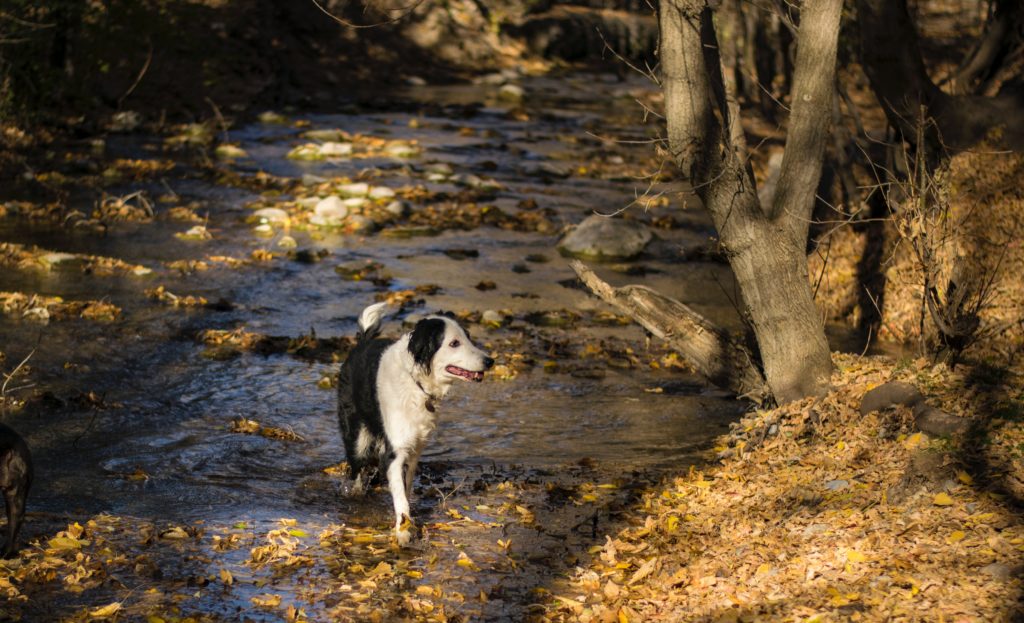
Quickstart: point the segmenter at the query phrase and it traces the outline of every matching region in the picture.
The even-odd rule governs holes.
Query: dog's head
[[[441,316],[431,316],[417,322],[409,340],[408,348],[416,365],[436,383],[448,385],[458,379],[478,382],[482,381],[484,371],[492,367],[495,362],[486,353],[475,346],[466,332],[454,319]]]

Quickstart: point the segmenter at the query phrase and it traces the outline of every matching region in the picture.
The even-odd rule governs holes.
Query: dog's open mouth
[[[453,365],[449,365],[444,369],[449,373],[469,381],[481,382],[484,377],[484,373],[481,371],[471,371]]]

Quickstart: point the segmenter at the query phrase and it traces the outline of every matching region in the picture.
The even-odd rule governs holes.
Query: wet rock
[[[384,210],[388,213],[396,217],[401,218],[406,216],[411,212],[411,208],[407,202],[401,200],[397,200],[389,203],[385,206]]]
[[[366,197],[370,191],[369,184],[360,182],[360,183],[343,184],[338,186],[337,189],[338,194],[345,197]]]
[[[558,178],[568,178],[572,172],[570,165],[548,162],[540,162],[528,161],[522,163],[517,167],[520,173],[527,176],[535,177]]]
[[[921,402],[914,409],[914,424],[918,430],[937,437],[946,437],[967,432],[971,423],[968,419],[956,416]]]
[[[137,111],[121,111],[113,115],[106,128],[112,132],[119,132],[123,133],[132,132],[138,129],[142,123],[142,117]]]
[[[420,152],[419,148],[414,145],[407,143],[397,142],[389,145],[386,149],[388,155],[395,158],[409,158],[418,156]]]
[[[203,240],[203,241],[212,239],[212,233],[211,235],[204,225],[197,225],[184,232],[179,232],[174,235],[177,237],[186,240]]]
[[[315,186],[324,183],[328,181],[328,179],[324,177],[306,173],[302,175],[301,180],[301,184],[304,186]]]
[[[893,381],[879,386],[866,393],[863,398],[860,409],[861,415],[866,415],[874,411],[878,411],[898,406],[913,406],[923,401],[923,395],[915,386],[903,382]]]
[[[290,220],[289,214],[284,209],[270,207],[257,210],[253,214],[254,217],[259,220],[274,224],[287,224]]]
[[[288,119],[283,115],[274,111],[264,111],[258,115],[258,119],[261,123],[270,124],[288,124]]]
[[[349,209],[340,198],[334,196],[330,196],[318,202],[314,210],[314,214],[310,220],[311,224],[323,226],[336,226],[341,225],[349,213]]]
[[[501,326],[505,319],[504,315],[494,310],[486,310],[482,313],[481,320],[482,324],[496,328]]]
[[[385,186],[377,186],[379,187],[374,187],[369,190],[369,198],[377,200],[394,198],[396,194],[393,189]]]
[[[557,247],[565,255],[593,260],[623,260],[632,258],[640,254],[651,240],[653,236],[649,229],[643,224],[618,218],[611,218],[598,215],[592,215],[583,221],[564,237]]]
[[[227,144],[220,144],[215,150],[215,155],[218,159],[225,160],[234,160],[248,157],[248,153],[243,149],[235,145]]]
[[[376,228],[376,223],[368,217],[361,215],[350,215],[345,226],[346,231],[353,234],[365,234],[372,233]]]
[[[498,95],[500,99],[512,101],[519,101],[523,99],[525,95],[525,91],[521,86],[514,84],[504,84],[499,90]]]
[[[319,155],[325,158],[333,158],[346,157],[352,155],[353,147],[351,143],[346,143],[330,141],[322,144],[319,148]]]
[[[427,166],[424,170],[427,174],[435,174],[446,178],[453,175],[454,171],[450,164],[442,162],[440,163],[433,163]]]
[[[368,200],[364,197],[350,197],[342,201],[343,205],[350,210],[355,210],[361,208],[367,204]]]
[[[501,73],[496,72],[477,77],[473,79],[473,83],[480,85],[497,86],[502,85],[508,82],[508,77]]]
[[[288,235],[284,235],[278,240],[277,245],[279,248],[288,249],[294,249],[297,245],[297,241],[293,237]]]

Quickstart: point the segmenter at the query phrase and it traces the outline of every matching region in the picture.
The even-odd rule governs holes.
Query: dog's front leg
[[[405,466],[407,459],[407,453],[402,450],[397,450],[393,459],[388,467],[387,474],[389,487],[393,500],[394,510],[396,518],[395,533],[398,545],[404,547],[412,540],[412,532],[402,526],[407,520],[411,523],[411,516],[405,481]]]

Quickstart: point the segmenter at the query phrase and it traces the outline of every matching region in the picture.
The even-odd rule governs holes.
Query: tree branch
[[[573,260],[570,265],[582,281],[595,295],[628,315],[654,335],[667,341],[671,347],[681,355],[714,385],[761,404],[769,395],[765,380],[757,366],[757,357],[747,347],[724,330],[684,304],[644,286],[632,285],[616,288],[603,281],[581,261]]]

